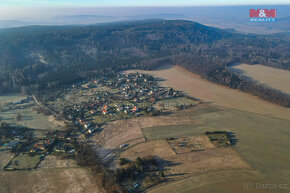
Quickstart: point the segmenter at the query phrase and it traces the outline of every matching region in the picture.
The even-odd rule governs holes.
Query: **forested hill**
[[[165,64],[179,64],[191,70],[212,81],[227,85],[231,87],[237,87],[236,78],[227,70],[226,66],[235,62],[246,62],[252,64],[258,63],[279,68],[290,69],[290,42],[288,36],[269,36],[247,35],[235,33],[216,28],[206,26],[193,22],[181,20],[155,20],[124,22],[82,26],[33,26],[0,30],[0,88],[2,92],[20,90],[27,92],[31,90],[52,89],[65,84],[130,68],[141,68],[150,69]]]

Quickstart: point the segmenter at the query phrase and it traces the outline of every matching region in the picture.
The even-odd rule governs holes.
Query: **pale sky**
[[[100,14],[104,15],[114,13],[114,9],[116,9],[115,13],[121,10],[116,8],[125,7],[173,7],[179,9],[189,6],[223,6],[252,5],[290,5],[290,0],[222,0],[0,0],[0,20],[15,19],[20,19],[29,18],[38,19],[47,18],[58,15],[79,14],[93,14],[97,15]],[[110,8],[109,12],[101,8]],[[132,12],[133,8],[128,11]],[[93,8],[97,9],[89,11]],[[142,14],[146,14],[145,10]],[[125,10],[126,14],[129,13]],[[119,15],[123,13],[118,13]]]
[[[59,7],[66,6],[199,6],[220,5],[249,5],[256,4],[254,5],[263,4],[290,4],[290,0],[254,0],[256,1],[250,0],[201,0],[203,1],[197,0],[0,0],[0,7],[6,6],[21,7],[45,7],[50,6],[55,7],[55,6]]]

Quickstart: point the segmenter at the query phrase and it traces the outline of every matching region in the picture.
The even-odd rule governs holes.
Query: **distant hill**
[[[290,5],[250,5],[246,6],[218,6],[186,7],[124,7],[90,8],[86,7],[70,9],[68,8],[63,8],[57,11],[61,15],[50,16],[49,18],[41,17],[35,17],[31,16],[28,18],[9,20],[0,20],[0,28],[17,27],[31,25],[75,25],[94,24],[108,22],[140,20],[156,18],[168,20],[186,20],[198,22],[205,25],[219,27],[225,29],[233,29],[236,31],[246,33],[271,34],[279,32],[290,32],[288,25],[284,23],[286,18],[290,17]],[[260,22],[249,22],[249,9],[277,9],[278,22],[274,23]],[[43,8],[43,16],[46,16],[47,10]],[[51,11],[50,13],[47,15],[51,15]]]

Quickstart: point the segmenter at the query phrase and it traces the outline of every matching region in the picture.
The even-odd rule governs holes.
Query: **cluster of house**
[[[74,150],[76,149],[66,144],[62,141],[63,142],[60,142],[55,145],[53,150],[56,152],[64,153],[67,152],[71,154],[74,154],[76,150]]]
[[[79,126],[80,126],[81,132],[82,132],[81,136],[84,138],[85,138],[89,135],[94,133],[97,129],[96,130],[96,126],[93,122],[89,121],[82,121],[82,119],[76,119],[78,120],[74,123]]]
[[[158,86],[157,83],[152,76],[143,74],[134,73],[130,74],[118,74],[117,76],[110,78],[102,78],[97,81],[95,81],[91,84],[98,84],[111,89],[116,89],[120,92],[98,91],[96,92],[92,99],[85,102],[79,105],[75,105],[64,108],[64,114],[70,119],[74,121],[80,118],[82,123],[85,122],[85,117],[99,115],[107,116],[108,115],[114,116],[120,113],[130,114],[134,115],[138,115],[140,111],[150,112],[154,110],[153,105],[156,101],[160,100],[169,99],[182,96],[179,92],[174,90],[171,88],[166,88]],[[86,84],[88,87],[90,84]],[[147,105],[143,105],[144,102]]]
[[[11,128],[10,127],[8,136],[6,136],[6,140],[1,142],[1,140],[0,139],[1,150],[10,149],[10,150],[17,147],[23,141],[21,140],[26,139],[27,133],[27,131],[16,128]],[[3,144],[1,143],[3,142]]]
[[[54,139],[49,139],[45,140],[37,141],[37,142],[33,144],[32,148],[30,150],[31,153],[35,153],[44,151],[44,150],[48,149],[48,148],[54,141]]]
[[[134,102],[153,102],[157,100],[169,99],[172,98],[177,97],[181,95],[178,91],[175,91],[171,88],[166,88],[158,86],[157,83],[152,76],[144,74],[134,73],[130,73],[132,74],[119,74],[115,77],[110,80],[104,81],[102,81],[102,84],[111,88],[118,88],[120,91],[121,95],[123,99],[130,100]]]

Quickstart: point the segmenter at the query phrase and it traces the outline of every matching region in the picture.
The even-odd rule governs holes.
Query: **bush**
[[[122,166],[131,162],[131,161],[125,158],[120,158],[120,165]]]
[[[143,186],[146,188],[148,188],[152,186],[157,185],[161,180],[162,179],[158,176],[147,176],[144,180],[143,182]]]

